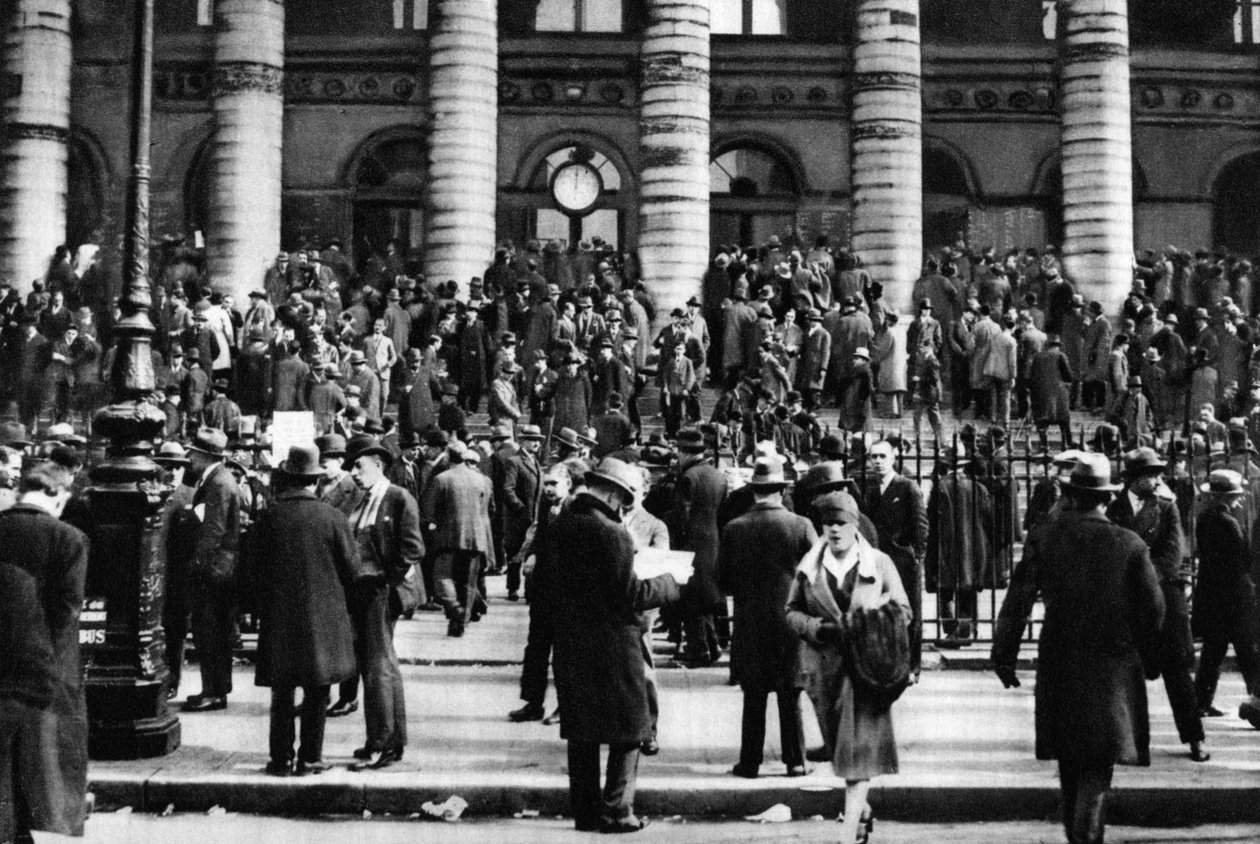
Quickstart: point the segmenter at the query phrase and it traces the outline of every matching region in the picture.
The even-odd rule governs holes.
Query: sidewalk
[[[314,778],[275,779],[260,772],[267,759],[268,691],[254,686],[252,667],[237,667],[235,691],[225,712],[181,715],[184,745],[166,759],[92,763],[90,776],[99,807],[130,805],[138,811],[197,811],[219,804],[230,811],[275,814],[411,814],[424,802],[457,794],[469,801],[468,816],[508,817],[526,808],[545,815],[567,814],[566,752],[557,727],[507,722],[506,713],[518,705],[519,666],[526,607],[495,601],[489,615],[462,639],[447,639],[440,615],[424,614],[398,627],[408,707],[408,755],[402,764],[379,773],[357,774],[341,768]],[[1024,687],[1006,692],[988,671],[925,671],[921,682],[893,707],[902,773],[877,782],[871,797],[878,816],[905,821],[1016,821],[1052,818],[1059,802],[1054,766],[1034,761],[1032,673],[1021,671]],[[824,765],[805,779],[787,779],[777,759],[777,726],[772,705],[762,779],[747,781],[728,775],[738,755],[741,694],[726,684],[727,668],[661,670],[660,756],[641,760],[637,806],[648,816],[740,817],[785,802],[797,817],[839,812],[843,786]],[[1260,822],[1260,734],[1234,716],[1244,692],[1237,675],[1225,675],[1218,701],[1229,716],[1208,721],[1211,762],[1191,764],[1177,736],[1161,683],[1149,684],[1153,742],[1151,768],[1118,768],[1111,816],[1115,823],[1147,825]],[[325,759],[344,767],[363,740],[362,713],[328,722]],[[191,665],[180,697],[198,691],[199,675]],[[812,712],[804,713],[808,744],[820,743]]]

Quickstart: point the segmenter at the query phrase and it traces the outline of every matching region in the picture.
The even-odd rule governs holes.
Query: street
[[[86,840],[95,844],[206,844],[247,840],[292,844],[312,844],[353,840],[361,844],[415,844],[420,841],[453,844],[519,844],[604,840],[598,835],[576,833],[569,821],[549,819],[485,821],[448,823],[413,821],[397,818],[300,820],[232,814],[213,815],[175,813],[168,817],[138,814],[107,813],[94,815],[89,821]],[[759,824],[746,821],[695,822],[678,819],[652,819],[650,826],[633,840],[666,844],[710,844],[716,842],[835,842],[837,826],[824,820],[804,820],[783,824]],[[1057,844],[1063,841],[1062,829],[1054,822],[943,824],[877,823],[871,837],[872,842],[952,844]],[[1215,825],[1172,829],[1108,827],[1107,839],[1111,844],[1245,842],[1260,841],[1260,825]]]

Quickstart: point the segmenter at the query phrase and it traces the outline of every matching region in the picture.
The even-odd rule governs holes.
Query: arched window
[[[1215,245],[1247,255],[1260,255],[1260,151],[1240,156],[1221,170],[1214,183],[1212,193],[1214,209],[1213,236]]]
[[[732,244],[749,245],[762,243],[772,235],[791,237],[795,235],[797,211],[801,186],[791,163],[775,150],[752,143],[742,143],[719,148],[711,160],[710,171],[711,213],[711,237],[713,246]]]
[[[353,196],[354,257],[361,270],[372,252],[381,252],[393,241],[405,260],[417,259],[425,243],[425,211],[427,199],[427,146],[420,132],[409,127],[389,130],[366,142],[352,161],[348,174]]]
[[[925,249],[931,250],[954,244],[967,226],[968,215],[972,202],[972,189],[968,179],[964,163],[952,152],[936,146],[925,145],[923,152],[922,177],[923,212],[923,244]]]
[[[792,171],[788,164],[770,153],[756,147],[737,147],[721,153],[713,158],[710,165],[711,193],[739,197],[768,196],[793,196],[799,192]]]
[[[538,0],[535,18],[535,32],[623,32],[623,0]]]
[[[530,188],[539,198],[533,212],[529,236],[541,240],[555,240],[569,246],[599,236],[609,243],[621,243],[622,206],[618,199],[622,186],[622,175],[615,164],[604,154],[585,143],[567,144],[545,156],[535,169],[529,181]],[[586,165],[597,173],[602,189],[590,207],[579,214],[564,210],[556,202],[552,192],[552,178],[558,169],[571,164]]]

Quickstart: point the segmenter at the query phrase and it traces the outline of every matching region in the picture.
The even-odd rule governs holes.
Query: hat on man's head
[[[339,379],[342,377],[339,366],[331,362],[324,365],[323,370],[326,377],[334,380]]]
[[[1140,447],[1129,452],[1124,455],[1124,468],[1123,473],[1125,477],[1133,477],[1145,474],[1160,474],[1167,468],[1167,464],[1153,448],[1147,447]]]
[[[432,426],[424,432],[422,438],[425,446],[439,448],[445,448],[449,441],[449,437],[446,432]]]
[[[222,456],[227,448],[228,442],[227,435],[219,429],[203,426],[196,431],[189,449],[216,456]]]
[[[276,467],[277,474],[302,483],[307,484],[315,482],[324,474],[320,465],[321,453],[316,445],[297,444],[290,447],[287,458]]]
[[[587,487],[597,487],[612,488],[621,493],[626,503],[632,502],[635,496],[634,486],[640,481],[635,470],[627,462],[611,457],[607,457],[599,463],[596,469],[586,472],[584,477]]]
[[[355,397],[362,398],[362,389],[357,385],[352,384],[347,386],[344,392],[347,397]]]
[[[200,362],[200,352],[198,348],[194,347],[188,350],[185,355],[186,362]]]
[[[806,320],[812,322],[821,322],[823,318],[821,311],[817,308],[811,307],[806,311]]]
[[[1201,492],[1220,495],[1243,495],[1246,491],[1247,482],[1238,471],[1226,469],[1219,469],[1211,472],[1208,478],[1208,482],[1200,486]]]
[[[688,453],[697,453],[702,452],[706,449],[703,434],[699,429],[693,428],[688,428],[679,432],[677,438],[677,445],[679,450]]]
[[[919,311],[928,310],[932,310],[933,306],[930,298],[925,297],[920,300],[919,305]]]
[[[347,444],[344,464],[347,469],[352,468],[360,457],[367,456],[376,456],[381,460],[384,466],[388,467],[394,460],[394,456],[390,449],[381,444],[377,438],[369,434],[360,434],[351,438]]]
[[[169,441],[161,444],[152,459],[160,465],[171,467],[187,467],[191,465],[185,449],[179,442]]]
[[[511,331],[504,331],[500,336],[500,341],[501,345],[515,345],[517,341],[517,337],[515,333]]]
[[[1066,467],[1070,468],[1075,466],[1083,452],[1076,449],[1068,449],[1056,455],[1052,460],[1052,463],[1057,466]]]
[[[558,446],[575,451],[581,449],[581,444],[579,440],[577,432],[571,428],[563,427],[556,436],[555,439]]]
[[[227,391],[229,388],[229,381],[225,378],[216,378],[213,382],[213,389],[220,391]]]
[[[540,427],[532,424],[520,425],[517,435],[517,439],[524,441],[541,441],[545,438]]]
[[[1068,486],[1074,489],[1099,492],[1114,492],[1121,489],[1122,485],[1112,482],[1112,464],[1106,455],[1094,453],[1084,453],[1077,461],[1069,477]]]
[[[366,359],[362,350],[355,349],[350,351],[347,359],[349,364],[353,366],[366,364]]]
[[[1127,384],[1128,387],[1141,387],[1142,385],[1141,375],[1133,374],[1128,377]]]
[[[442,392],[443,396],[458,396],[460,392],[459,387],[454,384],[448,384],[443,387]]]
[[[315,444],[320,453],[321,457],[344,457],[347,445],[345,437],[339,434],[326,434],[316,438]]]
[[[787,263],[780,263],[775,268],[775,272],[777,277],[785,279],[790,279],[792,276],[792,271]]]
[[[757,456],[753,465],[753,474],[749,482],[749,486],[766,490],[776,490],[784,488],[786,484],[784,470],[785,458],[780,455]]]
[[[700,307],[702,304],[698,297],[694,295],[692,295],[685,304],[689,307]]]
[[[513,428],[511,423],[505,422],[500,422],[491,427],[490,434],[490,441],[510,439],[513,437]]]
[[[855,349],[853,356],[856,357],[865,359],[870,361],[870,355],[869,350],[865,347],[859,347]]]
[[[267,294],[264,290],[260,289],[251,290],[248,294],[248,297],[252,299],[267,299]]]

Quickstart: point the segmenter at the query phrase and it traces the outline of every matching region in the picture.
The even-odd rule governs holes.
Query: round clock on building
[[[603,191],[603,181],[598,171],[587,162],[568,162],[555,169],[551,179],[551,191],[553,199],[560,210],[572,216],[581,216],[589,212],[598,201]]]

